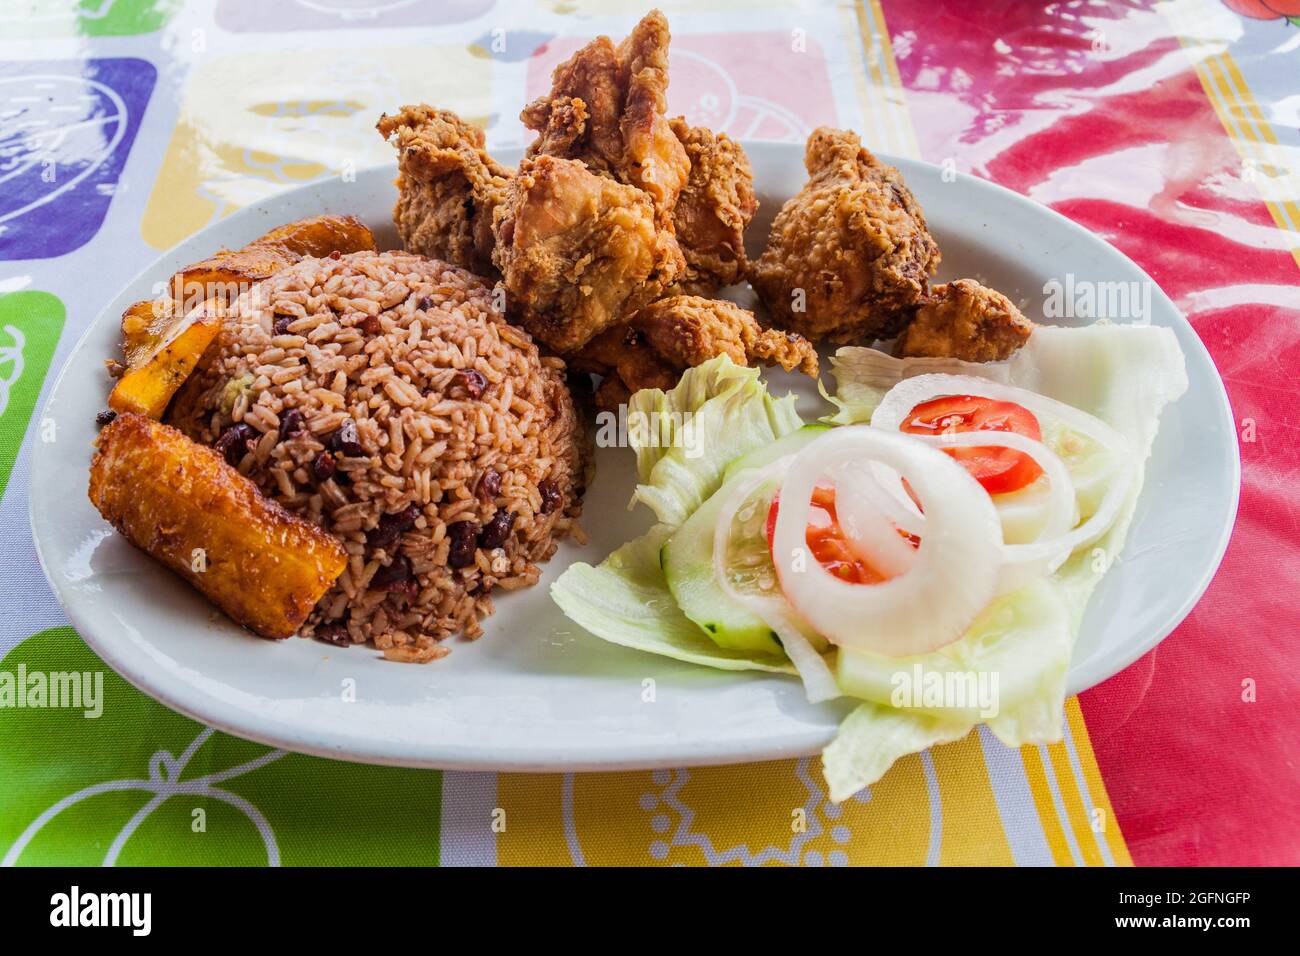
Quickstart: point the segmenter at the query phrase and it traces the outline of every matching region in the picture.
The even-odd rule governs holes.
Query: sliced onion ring
[[[772,549],[785,596],[798,614],[835,644],[897,657],[930,652],[960,639],[976,616],[993,597],[1002,560],[1000,524],[993,503],[980,485],[950,457],[908,435],[865,426],[843,426],[816,439],[796,455],[784,482]],[[871,480],[866,468],[871,461],[887,466],[907,480],[925,508],[925,534],[909,572],[877,585],[851,584],[836,577],[808,556],[805,538],[814,487],[829,478],[839,494],[860,494],[859,482]]]
[[[713,555],[713,575],[726,595],[758,616],[779,638],[787,656],[798,671],[809,701],[816,704],[842,695],[834,676],[820,652],[800,629],[786,601],[778,594],[767,597],[740,592],[734,585],[726,566],[733,519],[746,500],[763,484],[785,473],[795,456],[787,455],[736,479],[735,484],[723,501],[714,530]]]
[[[872,426],[896,430],[916,406],[933,398],[952,395],[972,395],[1019,404],[1041,419],[1054,420],[1068,429],[1091,439],[1117,464],[1115,474],[1107,483],[1107,490],[1096,510],[1086,521],[1065,535],[1051,535],[1046,527],[1032,543],[1008,546],[1009,558],[1020,571],[1008,567],[1007,579],[999,589],[1000,594],[1016,586],[1016,577],[1022,584],[1036,563],[1053,571],[1079,548],[1096,540],[1115,522],[1134,478],[1131,446],[1123,435],[1101,420],[1068,404],[1016,386],[974,376],[942,373],[929,373],[902,380],[885,394],[872,416]],[[1000,444],[991,437],[1006,434],[997,432],[972,432],[990,436],[988,440],[970,441],[971,446]]]
[[[907,572],[915,561],[916,550],[900,533],[899,523],[890,517],[898,517],[901,506],[869,473],[864,474],[858,464],[858,474],[846,480],[838,480],[835,504],[837,518],[855,555],[886,578],[896,577]],[[847,466],[830,470],[833,481]],[[919,517],[922,527],[925,518]]]
[[[1062,460],[1043,443],[1015,433],[995,431],[972,431],[935,435],[912,435],[908,436],[937,448],[974,447],[1005,447],[1029,456],[1043,471],[1049,482],[1048,518],[1034,542],[1022,544],[1002,544],[1003,559],[997,590],[998,595],[1016,590],[1034,578],[1049,575],[1068,558],[1072,550],[1073,527],[1076,516],[1074,487],[1067,468]]]

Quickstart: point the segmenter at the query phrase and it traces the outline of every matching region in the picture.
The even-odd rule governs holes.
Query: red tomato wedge
[[[889,579],[854,554],[838,521],[835,505],[835,492],[833,488],[819,486],[814,491],[811,503],[810,518],[805,537],[811,555],[831,573],[849,583],[860,584],[877,584]],[[765,531],[770,551],[773,545],[779,508],[779,495],[773,498],[767,514]],[[899,531],[901,535],[915,546],[919,546],[919,538]]]
[[[901,423],[900,430],[906,433],[937,435],[956,432],[983,431],[1012,432],[1036,441],[1041,441],[1040,425],[1033,413],[1019,404],[976,396],[961,395],[936,398],[916,406]],[[1021,452],[1001,447],[965,447],[943,449],[957,461],[992,495],[1016,491],[1035,481],[1042,473],[1040,466],[1030,457]]]

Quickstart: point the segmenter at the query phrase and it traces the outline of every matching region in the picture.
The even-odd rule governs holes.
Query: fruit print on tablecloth
[[[219,0],[215,16],[219,27],[234,32],[269,32],[336,29],[346,30],[450,25],[472,20],[492,10],[497,0],[278,0],[274,4],[261,0]]]
[[[54,295],[39,291],[24,291],[0,296],[0,499],[4,495],[15,460],[24,439],[63,326],[66,314],[63,302]]]
[[[32,635],[0,662],[0,790],[0,864],[115,865],[435,865],[439,859],[440,773],[370,766],[291,754],[222,734],[164,708],[128,684],[99,660],[70,627],[59,627]],[[17,708],[4,694],[5,680],[60,673],[101,675],[100,716],[87,718],[85,708]]]
[[[156,69],[147,61],[134,58],[97,58],[84,61],[29,61],[0,63],[0,261],[58,257],[82,247],[102,226],[155,83]]]
[[[762,139],[804,142],[815,127],[837,121],[827,62],[820,46],[810,36],[795,44],[789,32],[747,32],[723,35],[678,33],[673,37],[670,54],[669,116],[684,115],[690,124],[704,126],[740,139]],[[552,71],[587,41],[583,38],[565,37],[539,47],[527,67],[527,95],[530,100],[547,92]]]
[[[433,100],[482,126],[491,120],[491,62],[462,45],[349,49],[324,58],[314,54],[243,54],[218,57],[198,67],[185,86],[179,117],[141,223],[142,238],[157,249],[166,249],[239,208],[329,174],[344,176],[374,165],[395,162],[395,152],[374,129],[380,115],[406,104]]]

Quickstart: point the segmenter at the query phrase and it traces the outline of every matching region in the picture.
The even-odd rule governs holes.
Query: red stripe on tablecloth
[[[1258,440],[1242,444],[1243,487],[1237,528],[1219,575],[1190,617],[1160,646],[1126,671],[1081,697],[1092,745],[1132,856],[1137,864],[1293,864],[1300,860],[1300,581],[1300,293],[1295,259],[1287,252],[1255,187],[1242,179],[1242,165],[1168,20],[1138,4],[1089,5],[1082,20],[1078,5],[884,0],[886,18],[922,152],[931,162],[954,158],[959,166],[1041,200],[1112,242],[1149,272],[1189,317],[1225,378],[1238,421],[1255,420]],[[1257,702],[1243,703],[1243,680],[1256,685]]]

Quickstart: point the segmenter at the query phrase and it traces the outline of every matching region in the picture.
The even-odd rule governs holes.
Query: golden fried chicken
[[[484,133],[451,112],[422,105],[403,107],[397,115],[383,115],[376,128],[397,148],[399,160],[399,198],[393,216],[405,249],[455,264],[485,277],[496,278],[492,257],[494,242],[492,227],[494,209],[503,199],[513,171],[492,159],[485,150]]]
[[[656,9],[640,21],[629,36],[616,47],[608,36],[598,37],[554,70],[551,92],[523,109],[520,121],[540,135],[529,147],[528,156],[549,155],[583,162],[592,170],[645,190],[653,199],[657,212],[667,220],[691,169],[685,150],[665,118],[670,34],[667,19]]]
[[[960,279],[933,288],[931,296],[917,309],[914,316],[898,338],[895,350],[899,357],[949,357],[971,362],[987,362],[1007,359],[1026,342],[1035,327],[1007,297],[970,279]]]
[[[658,355],[639,332],[627,325],[619,325],[608,330],[593,339],[567,362],[572,370],[602,375],[603,379],[594,396],[598,410],[612,410],[627,402],[633,393],[643,388],[672,389],[679,380],[681,370]]]
[[[688,266],[686,277],[678,284],[678,290],[688,294],[710,295],[720,288],[742,282],[748,267],[744,246],[744,231],[758,210],[750,164],[742,147],[724,134],[715,134],[706,128],[692,127],[680,117],[670,121],[670,127],[685,149],[690,161],[690,174],[673,211],[673,223]]]
[[[651,198],[639,189],[596,174],[577,161],[541,156],[525,160],[495,212],[495,259],[513,314],[536,339],[563,356],[574,352],[603,331],[621,323],[626,316],[659,297],[686,267],[680,249],[670,231],[659,226]]]
[[[777,365],[815,377],[818,370],[817,353],[810,343],[795,333],[763,329],[750,312],[729,301],[681,295],[663,298],[634,313],[627,324],[614,327],[594,338],[568,361],[571,369],[605,376],[595,395],[597,408],[608,411],[627,401],[635,391],[651,387],[669,389],[677,384],[682,371],[726,353],[737,365]]]
[[[928,278],[939,264],[939,252],[928,231],[921,208],[895,168],[882,163],[862,146],[856,133],[822,127],[808,141],[804,163],[811,178],[802,191],[787,202],[775,219],[767,248],[751,270],[751,281],[776,323],[799,332],[814,341],[825,339],[840,343],[864,342],[894,336],[927,292]]]
[[[729,301],[684,295],[677,295],[657,301],[637,312],[630,320],[630,325],[643,335],[647,344],[661,357],[680,369],[696,366],[725,353],[738,365],[749,365],[756,362],[766,365],[779,365],[788,371],[796,370],[815,378],[818,371],[818,356],[811,343],[796,333],[767,329],[760,326],[752,313]]]

